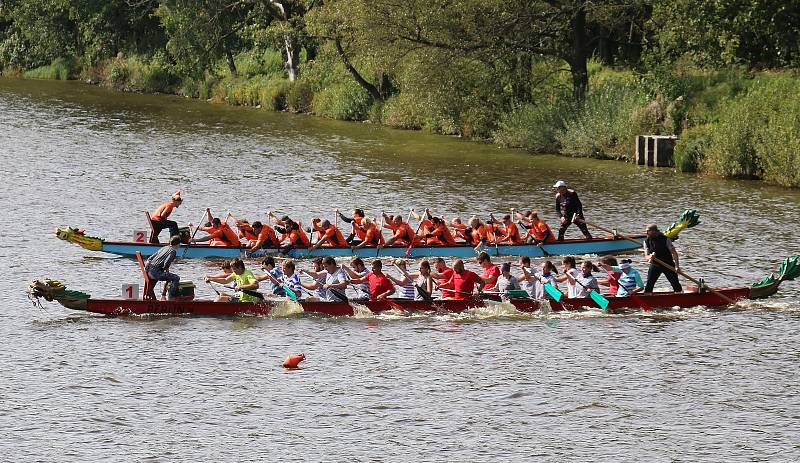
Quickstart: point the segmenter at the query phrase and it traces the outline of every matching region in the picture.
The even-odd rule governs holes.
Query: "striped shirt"
[[[291,275],[283,275],[282,278],[283,284],[293,291],[298,298],[300,298],[302,294],[302,289],[300,277],[296,272]]]
[[[399,291],[398,292],[398,297],[404,299],[415,299],[415,287],[413,281],[409,281],[406,285],[398,286]]]
[[[557,281],[555,280],[555,276],[551,273],[544,274],[538,271],[535,275],[536,275],[537,282],[535,284],[535,299],[552,299],[552,297],[547,294],[544,288],[544,284],[548,283],[554,287],[557,287]]]
[[[522,290],[524,290],[528,293],[531,298],[538,297],[536,290],[537,284],[535,281],[531,281],[527,279],[522,278],[519,283]],[[528,267],[524,269],[529,275],[533,276],[535,273],[532,268]]]
[[[415,282],[415,285],[422,288],[423,290],[427,291],[428,285],[428,281],[430,278],[430,276],[426,277],[422,275],[420,275]],[[423,300],[422,296],[419,294],[419,290],[417,288],[416,293],[415,300]],[[428,294],[429,298],[432,294]]]

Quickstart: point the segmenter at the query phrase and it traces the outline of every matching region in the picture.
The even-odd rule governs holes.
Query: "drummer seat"
[[[150,234],[148,242],[151,243],[156,243],[158,242],[153,223],[150,213],[146,210],[143,211],[147,220],[147,222],[150,228]]]
[[[142,272],[143,276],[144,283],[143,298],[145,300],[155,300],[156,298],[154,290],[155,283],[149,276],[146,270],[144,261],[140,252],[136,250],[136,258]]]

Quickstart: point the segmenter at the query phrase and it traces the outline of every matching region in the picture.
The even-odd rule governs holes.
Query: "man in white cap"
[[[592,237],[588,230],[584,220],[582,205],[577,193],[573,190],[568,188],[567,182],[560,180],[555,183],[553,187],[556,191],[556,211],[560,216],[560,226],[558,234],[558,241],[563,241],[566,230],[572,222],[575,216],[575,223],[587,239],[591,239]]]

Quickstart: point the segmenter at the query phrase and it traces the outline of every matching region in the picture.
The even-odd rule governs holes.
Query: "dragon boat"
[[[215,302],[208,300],[193,300],[193,294],[177,300],[156,300],[151,292],[149,298],[128,300],[118,299],[96,299],[85,293],[68,289],[58,280],[36,280],[29,286],[28,295],[38,304],[40,298],[50,301],[56,301],[70,309],[112,316],[142,315],[221,316],[254,315],[268,315],[280,307],[292,306],[290,313],[324,314],[330,316],[351,316],[362,310],[378,313],[392,311],[460,313],[470,309],[490,306],[498,303],[495,296],[478,295],[464,300],[443,300],[423,301],[396,299],[380,301],[328,302],[280,299],[246,303]],[[686,308],[699,306],[718,308],[730,306],[729,300],[740,301],[765,298],[775,294],[783,281],[793,280],[800,275],[800,256],[793,256],[782,261],[777,278],[774,274],[750,286],[719,288],[712,291],[696,289],[689,292],[661,292],[637,295],[630,297],[608,297],[609,304],[606,310],[611,313],[622,313],[641,310]],[[549,310],[555,312],[584,310],[597,307],[591,298],[563,298],[559,301],[511,297],[506,303],[512,305],[517,311],[527,313]]]
[[[509,256],[527,256],[533,258],[567,255],[608,254],[620,254],[640,249],[645,235],[629,235],[634,241],[610,235],[591,239],[570,239],[537,245],[531,244],[490,244],[479,249],[467,244],[452,246],[438,246],[416,245],[412,247],[402,246],[352,248],[348,247],[322,247],[318,249],[291,249],[284,253],[295,260],[325,256],[340,257],[356,256],[363,258],[420,258],[443,257],[466,258],[474,257],[481,249],[496,257]],[[139,242],[107,241],[101,238],[87,235],[83,230],[71,227],[54,229],[54,233],[59,239],[76,244],[87,250],[104,252],[132,258],[138,251],[144,258],[154,254],[164,244]],[[184,258],[212,258],[229,259],[247,257],[255,258],[281,253],[281,248],[267,248],[249,252],[242,246],[211,246],[204,244],[182,244],[177,256]],[[693,227],[699,223],[699,214],[694,210],[690,209],[683,212],[677,221],[664,232],[669,238],[676,239],[683,229]]]

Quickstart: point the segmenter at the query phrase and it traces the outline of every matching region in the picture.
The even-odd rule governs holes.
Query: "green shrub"
[[[34,79],[67,80],[74,76],[75,66],[73,61],[62,58],[57,58],[49,65],[43,66],[24,72],[24,77]]]
[[[697,172],[702,164],[707,149],[710,141],[710,136],[714,127],[710,125],[701,125],[684,131],[676,144],[673,156],[674,163],[677,169],[682,172]]]
[[[277,77],[285,75],[283,58],[281,52],[272,49],[268,49],[262,53],[256,50],[244,52],[235,57],[235,63],[239,77],[250,78],[261,75],[262,76]]]
[[[286,98],[286,108],[290,111],[298,113],[306,113],[311,111],[314,95],[311,86],[311,84],[302,80],[297,80],[290,84],[288,94]]]
[[[106,69],[107,71],[107,76],[106,80],[110,82],[115,87],[120,87],[127,86],[131,75],[131,71],[126,60],[116,57]]]
[[[647,100],[645,92],[638,85],[626,83],[622,84],[608,83],[590,90],[583,107],[579,108],[575,116],[566,120],[562,131],[556,134],[556,139],[562,148],[560,152],[564,154],[605,158],[622,158],[630,155],[634,137],[639,130],[637,122],[631,115],[646,104]]]
[[[528,104],[517,106],[510,111],[502,115],[497,129],[493,135],[493,140],[501,146],[508,147],[522,148],[532,152],[541,153],[556,153],[561,149],[556,136],[564,127],[564,121],[572,114],[573,106],[568,96],[564,94],[564,97],[550,102],[544,101],[538,104]]]
[[[320,115],[334,119],[347,120],[365,120],[368,116],[371,103],[371,98],[368,93],[355,82],[353,80],[335,84],[323,89],[314,95],[312,105],[314,113]]]

